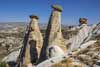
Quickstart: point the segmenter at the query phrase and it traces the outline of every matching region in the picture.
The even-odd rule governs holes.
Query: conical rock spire
[[[37,63],[38,57],[39,57],[42,46],[43,42],[42,34],[41,34],[38,24],[38,17],[36,15],[32,15],[30,16],[31,20],[29,26],[30,33],[29,34],[27,46],[25,48],[25,53],[24,51],[25,55],[23,58],[24,58],[23,61],[23,66],[29,67],[27,66],[31,64]]]
[[[49,48],[46,47],[49,47],[51,45],[55,45],[60,47],[61,46],[62,48],[62,45],[65,49],[64,43],[64,39],[62,35],[61,28],[61,17],[62,7],[58,5],[52,5],[53,10],[51,14],[47,28],[44,40],[43,47],[41,52],[40,61],[42,58],[42,61],[46,59],[47,57],[47,50],[48,52]],[[55,46],[54,49],[56,49]]]

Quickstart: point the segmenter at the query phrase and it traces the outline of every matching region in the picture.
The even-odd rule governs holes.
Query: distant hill
[[[5,29],[9,29],[15,27],[25,27],[30,23],[26,22],[0,22],[0,30]],[[47,23],[39,23],[40,30],[41,29],[46,29],[47,25]],[[69,26],[66,25],[63,25],[62,23],[62,29]]]

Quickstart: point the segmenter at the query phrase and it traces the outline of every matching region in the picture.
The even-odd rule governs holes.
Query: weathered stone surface
[[[71,51],[69,52],[77,50],[80,46],[81,45],[86,42],[92,37],[91,34],[93,30],[94,26],[93,27],[93,28],[88,26],[87,23],[87,19],[83,18],[82,18],[78,21],[80,21],[80,26],[81,24],[80,29],[81,30],[79,30],[77,35],[73,37],[70,43],[71,43],[71,44],[68,51]]]
[[[36,18],[37,19],[33,18],[32,18],[30,23],[31,27],[30,37],[32,41],[33,40],[36,41],[36,48],[38,52],[38,58],[40,54],[40,53],[43,43],[43,38],[38,25],[38,19]]]
[[[29,26],[29,34],[28,38],[27,36],[28,40],[26,43],[28,44],[22,46],[26,49],[23,50],[23,54],[26,55],[22,57],[23,59],[23,64],[21,65],[28,67],[28,65],[32,64],[37,63],[37,60],[40,54],[41,48],[42,48],[43,40],[42,35],[39,29],[38,22],[38,17],[34,15],[32,15],[30,16],[31,20]]]
[[[69,55],[64,55],[66,54],[60,56],[54,57],[53,57],[44,61],[37,65],[37,67],[49,67],[57,63],[58,63],[63,60],[69,57],[67,56]]]
[[[71,43],[71,45],[70,50],[73,51],[79,48],[79,46],[83,43],[86,38],[87,36],[88,38],[89,28],[88,26],[84,24],[83,26],[82,24],[82,28],[83,29],[79,30],[78,34],[74,37]]]
[[[49,58],[57,56],[65,54],[64,53],[64,51],[57,45],[50,45],[47,49],[47,54],[48,58]]]
[[[23,57],[23,64],[21,65],[26,66],[29,67],[27,65],[31,63],[31,59],[30,52],[30,45],[29,44],[26,46],[25,57]]]
[[[7,56],[2,59],[2,62],[16,62],[18,56],[20,52],[20,48],[18,51],[15,51],[11,53]]]
[[[59,11],[60,9],[58,7],[54,6],[53,5],[53,10],[51,14],[47,28],[44,41],[43,46],[41,53],[40,60],[41,61],[45,60],[47,57],[46,53],[47,54],[46,50],[50,50],[46,48],[51,45],[65,46],[64,45],[64,41],[61,30],[61,11]],[[65,48],[65,47],[64,46],[64,48]],[[59,9],[59,10],[58,10],[58,9]]]

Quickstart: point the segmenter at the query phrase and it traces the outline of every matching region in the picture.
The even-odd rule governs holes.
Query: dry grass
[[[67,58],[69,59],[66,59],[52,66],[53,67],[84,67],[80,64],[77,64],[77,65],[73,63],[73,59],[71,58]]]

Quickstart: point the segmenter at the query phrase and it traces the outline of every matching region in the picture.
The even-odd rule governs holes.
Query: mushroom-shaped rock
[[[22,62],[22,65],[26,66],[37,62],[38,57],[39,57],[43,42],[42,34],[41,34],[38,24],[38,16],[34,15],[30,15],[30,19],[31,19],[30,23],[28,27],[28,32],[26,32],[24,40],[24,42],[21,52],[20,51],[21,55],[19,56],[23,56],[20,58],[18,59],[22,59],[23,60],[18,62]],[[23,55],[23,54],[24,54],[25,55]]]
[[[40,57],[40,61],[42,61],[46,59],[47,57],[47,51],[48,49],[47,48],[51,45],[55,45],[55,44],[59,46],[64,46],[65,42],[64,44],[64,39],[62,35],[61,28],[61,14],[62,10],[61,6],[55,5],[51,6],[53,7],[53,9],[51,13],[50,17],[46,31],[46,32],[43,45]],[[65,46],[64,48],[66,48]]]

